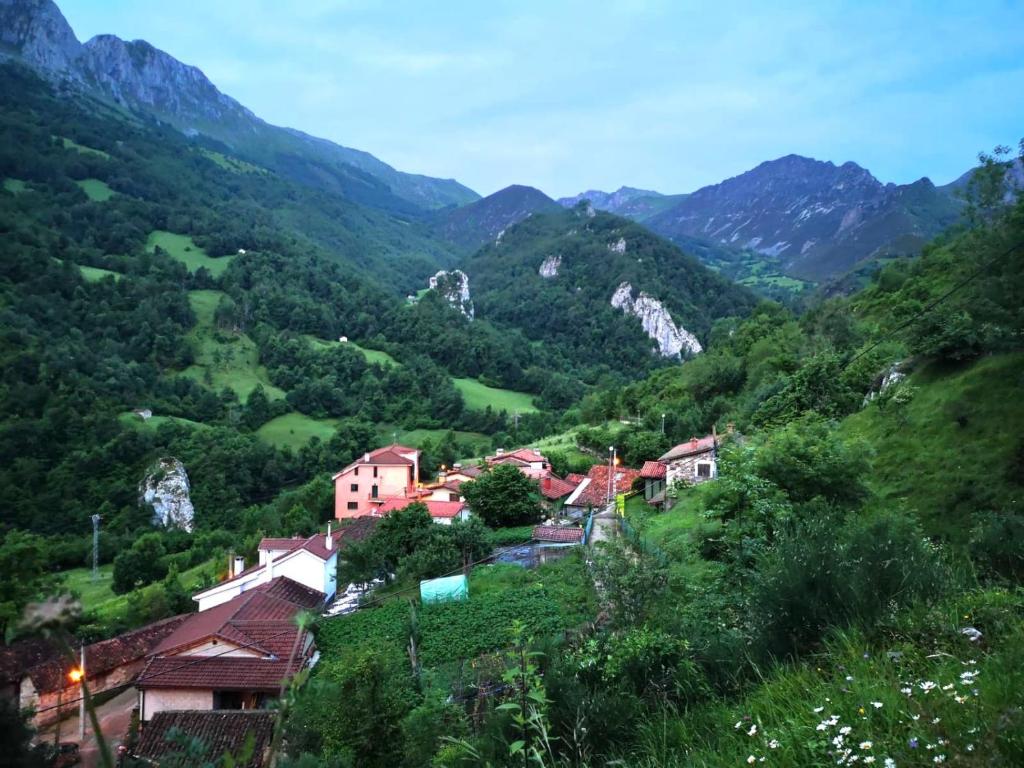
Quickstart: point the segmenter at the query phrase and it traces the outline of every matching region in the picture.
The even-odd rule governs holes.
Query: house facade
[[[717,457],[718,441],[716,435],[712,434],[701,438],[692,438],[688,441],[675,446],[659,458],[659,462],[665,465],[666,469],[665,485],[670,489],[674,483],[699,484],[717,477]]]
[[[250,590],[282,577],[323,595],[323,602],[332,599],[337,591],[337,574],[339,551],[353,541],[357,541],[369,535],[376,523],[374,518],[353,521],[340,529],[305,537],[283,538],[263,538],[258,547],[258,562],[247,569],[240,557],[232,559],[232,577],[192,596],[201,612],[231,600]]]
[[[186,710],[238,710],[261,709],[278,696],[284,684],[312,660],[314,647],[312,633],[296,625],[294,618],[300,611],[317,609],[323,605],[324,595],[283,577],[278,577],[207,610],[191,615],[153,649],[144,668],[136,681],[141,719],[145,724],[160,712]]]
[[[469,508],[463,500],[433,500],[425,499],[390,499],[382,506],[380,512],[382,516],[404,508],[414,503],[423,503],[434,522],[443,525],[450,525],[456,520],[464,521],[469,519],[471,513]]]
[[[388,498],[413,498],[417,492],[420,452],[414,448],[394,444],[365,454],[332,477],[335,488],[335,519],[380,515],[380,507]]]
[[[665,500],[667,466],[659,461],[646,461],[640,470],[640,475],[644,480],[644,498],[647,503],[655,506],[663,504]]]
[[[511,464],[519,468],[521,472],[532,479],[538,480],[551,472],[551,465],[544,456],[532,448],[521,448],[511,451],[507,451],[498,448],[494,455],[486,457],[486,463],[490,467],[506,464]]]

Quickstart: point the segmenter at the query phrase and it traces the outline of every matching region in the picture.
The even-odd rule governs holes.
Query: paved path
[[[594,515],[593,527],[591,533],[590,540],[590,544],[593,545],[601,541],[609,540],[618,536],[619,520],[615,508],[615,503],[609,505],[602,511]]]
[[[116,759],[117,746],[122,743],[129,729],[131,713],[138,700],[135,688],[131,687],[98,707],[98,713],[101,728],[112,753]],[[93,734],[91,722],[86,714],[86,737],[81,743],[82,768],[93,768],[100,765],[99,749]],[[79,719],[77,713],[73,716],[65,719],[60,723],[60,742],[79,742]],[[56,727],[51,725],[39,732],[38,741],[53,741]]]

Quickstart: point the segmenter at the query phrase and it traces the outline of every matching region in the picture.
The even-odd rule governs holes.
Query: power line
[[[845,370],[848,366],[900,332],[904,330],[962,288],[984,273],[997,262],[1024,246],[1024,241],[1019,241],[983,264],[965,278],[892,330],[857,354],[841,366],[841,370]]]

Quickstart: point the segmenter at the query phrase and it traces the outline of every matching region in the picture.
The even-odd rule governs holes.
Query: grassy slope
[[[85,193],[91,201],[104,202],[110,199],[116,193],[106,183],[98,179],[93,178],[83,179],[75,182]]]
[[[170,423],[197,428],[206,427],[203,423],[188,419],[179,417],[155,415],[144,421],[139,417],[129,410],[120,414],[118,418],[121,422],[141,430],[155,430],[166,423]]]
[[[246,335],[220,331],[215,328],[213,320],[214,312],[223,292],[211,290],[190,291],[189,298],[198,322],[188,336],[194,348],[196,363],[185,370],[182,374],[210,384],[214,389],[231,388],[243,402],[257,385],[261,383],[269,399],[282,399],[285,393],[270,383],[266,370],[259,362],[256,344]]]
[[[88,154],[106,159],[110,159],[110,155],[104,151],[100,150],[80,144],[66,137],[61,137],[62,144],[65,149],[74,150],[82,154]]]
[[[101,620],[111,620],[123,616],[128,607],[129,594],[117,595],[111,589],[113,565],[107,564],[99,568],[99,579],[93,582],[90,568],[79,568],[66,571],[60,574],[63,586],[79,596],[84,610],[90,612],[95,611]],[[188,592],[209,582],[210,578],[216,575],[222,564],[219,558],[201,564],[185,571],[178,576],[182,585]],[[143,587],[140,591],[145,592],[153,587]]]
[[[13,194],[19,194],[27,190],[27,184],[24,180],[13,178],[5,178],[3,181],[3,188],[4,190]]]
[[[537,410],[533,403],[533,397],[526,393],[503,389],[490,387],[481,383],[477,380],[465,378],[454,378],[453,382],[462,394],[467,408],[471,410],[484,410],[489,405],[495,412],[504,410],[510,413],[518,412],[520,413],[533,412]]]
[[[337,421],[333,419],[316,419],[300,413],[288,413],[268,421],[257,430],[257,435],[266,442],[280,448],[287,446],[297,450],[309,442],[314,436],[324,442],[328,441],[335,433]]]
[[[363,354],[368,363],[383,365],[402,365],[387,353],[382,351],[364,348],[352,342],[347,342],[348,346],[356,349]],[[324,349],[334,346],[339,346],[342,342],[322,339],[307,335],[305,337],[314,347]]]
[[[194,243],[191,237],[160,230],[154,230],[147,238],[146,249],[151,252],[158,246],[173,258],[185,264],[191,273],[197,271],[200,267],[204,267],[215,277],[221,275],[227,268],[234,256],[226,256],[215,258],[210,257],[205,251]]]
[[[867,481],[883,505],[901,504],[921,518],[928,532],[963,542],[972,525],[972,512],[1019,505],[1022,487],[1011,482],[1012,460],[1024,433],[1024,404],[1019,396],[1024,385],[1024,353],[992,356],[956,370],[940,370],[930,366],[912,375],[907,383],[914,388],[911,402],[901,407],[872,405],[847,418],[841,428],[847,436],[864,439],[873,447],[872,472]]]

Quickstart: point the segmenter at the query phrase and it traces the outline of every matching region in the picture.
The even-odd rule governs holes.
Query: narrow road
[[[615,503],[607,505],[600,513],[595,514],[590,539],[590,544],[593,545],[601,541],[609,540],[614,538],[618,535],[619,521],[615,508]]]
[[[128,731],[132,710],[137,703],[137,693],[134,687],[130,687],[112,699],[99,706],[97,710],[101,728],[113,755],[116,757],[117,746],[122,743]],[[99,765],[99,749],[87,714],[87,724],[85,738],[80,744],[81,764],[82,768],[93,768]],[[60,741],[79,743],[79,718],[76,714],[61,721],[60,732]],[[56,727],[52,725],[39,731],[37,738],[39,742],[53,741]]]

